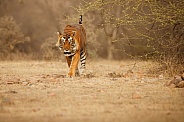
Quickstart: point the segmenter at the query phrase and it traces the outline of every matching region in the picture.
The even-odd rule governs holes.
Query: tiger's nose
[[[69,52],[69,49],[66,49],[63,51],[68,52]]]

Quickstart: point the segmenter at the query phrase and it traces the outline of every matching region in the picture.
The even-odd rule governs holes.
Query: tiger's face
[[[58,46],[60,50],[63,50],[64,55],[67,56],[71,56],[75,54],[77,49],[77,47],[75,43],[75,39],[74,34],[66,34],[62,35],[62,34],[58,32],[57,35],[58,33],[58,40],[56,44],[57,48]]]

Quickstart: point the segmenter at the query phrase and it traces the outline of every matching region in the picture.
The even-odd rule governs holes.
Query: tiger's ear
[[[59,31],[57,33],[58,37],[62,35]]]

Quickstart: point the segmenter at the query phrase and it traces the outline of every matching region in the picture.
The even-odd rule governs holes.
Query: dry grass
[[[155,66],[150,62],[138,62],[136,63],[132,61],[102,61],[96,62],[92,61],[87,63],[87,75],[84,77],[77,77],[72,79],[64,77],[68,69],[65,62],[40,62],[32,61],[28,62],[1,62],[0,67],[0,122],[21,122],[30,121],[34,122],[41,121],[49,122],[72,121],[78,121],[83,122],[89,121],[106,122],[116,121],[135,122],[139,121],[144,122],[184,122],[184,89],[164,87],[164,84],[168,79],[164,77],[160,77],[152,75],[148,75],[148,71],[151,66]]]

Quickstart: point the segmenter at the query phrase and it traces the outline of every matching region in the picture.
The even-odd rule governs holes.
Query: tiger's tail
[[[82,25],[82,15],[80,15],[79,20],[79,24]]]

